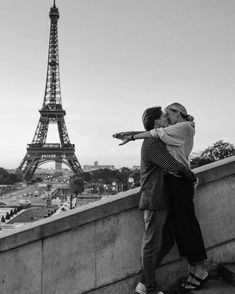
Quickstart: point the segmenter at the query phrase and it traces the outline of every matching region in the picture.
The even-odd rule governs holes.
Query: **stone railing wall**
[[[139,188],[120,193],[114,197],[98,201],[78,208],[60,215],[56,215],[24,226],[15,230],[0,233],[0,288],[2,294],[63,294],[68,293],[72,294],[89,293],[97,294],[116,293],[132,294],[141,270],[140,251],[143,228],[142,212],[138,210],[139,194]],[[195,196],[196,211],[200,222],[208,254],[208,267],[214,267],[220,262],[235,261],[235,156],[230,158],[195,169],[200,180],[200,184]],[[186,261],[179,258],[176,248],[172,249],[157,272],[157,279],[163,288],[174,284],[178,278],[186,272]]]

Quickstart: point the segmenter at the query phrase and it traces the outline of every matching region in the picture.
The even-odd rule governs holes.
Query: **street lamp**
[[[128,180],[129,183],[131,188],[134,186],[134,178],[133,177],[129,177]]]
[[[112,190],[118,192],[117,189],[117,183],[114,181],[112,184],[113,187]]]

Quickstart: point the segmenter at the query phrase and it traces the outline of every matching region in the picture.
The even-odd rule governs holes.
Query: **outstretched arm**
[[[123,141],[123,142],[118,145],[123,145],[127,143],[132,140],[134,141],[135,140],[147,138],[151,137],[160,138],[165,144],[169,145],[178,146],[182,146],[185,142],[185,138],[186,134],[190,132],[190,133],[195,132],[195,124],[194,122],[188,123],[190,122],[181,122],[183,123],[179,123],[165,127],[156,128],[149,131],[139,132],[127,132],[117,133],[114,137]]]
[[[142,131],[124,131],[126,132],[122,132],[116,133],[112,135],[114,139],[115,138],[118,139],[123,140],[123,138],[129,136],[138,134],[144,132]]]

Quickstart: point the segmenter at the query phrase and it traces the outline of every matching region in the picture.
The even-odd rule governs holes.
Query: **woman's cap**
[[[167,105],[167,109],[175,110],[179,112],[185,116],[188,116],[187,110],[186,109],[182,104],[178,103],[174,103],[170,104],[168,107]]]

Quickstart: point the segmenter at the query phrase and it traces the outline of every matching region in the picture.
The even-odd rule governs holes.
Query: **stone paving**
[[[221,279],[210,279],[212,280],[208,280],[208,281],[202,289],[195,291],[193,291],[189,294],[235,294],[235,287],[234,287],[230,284],[226,282]]]

